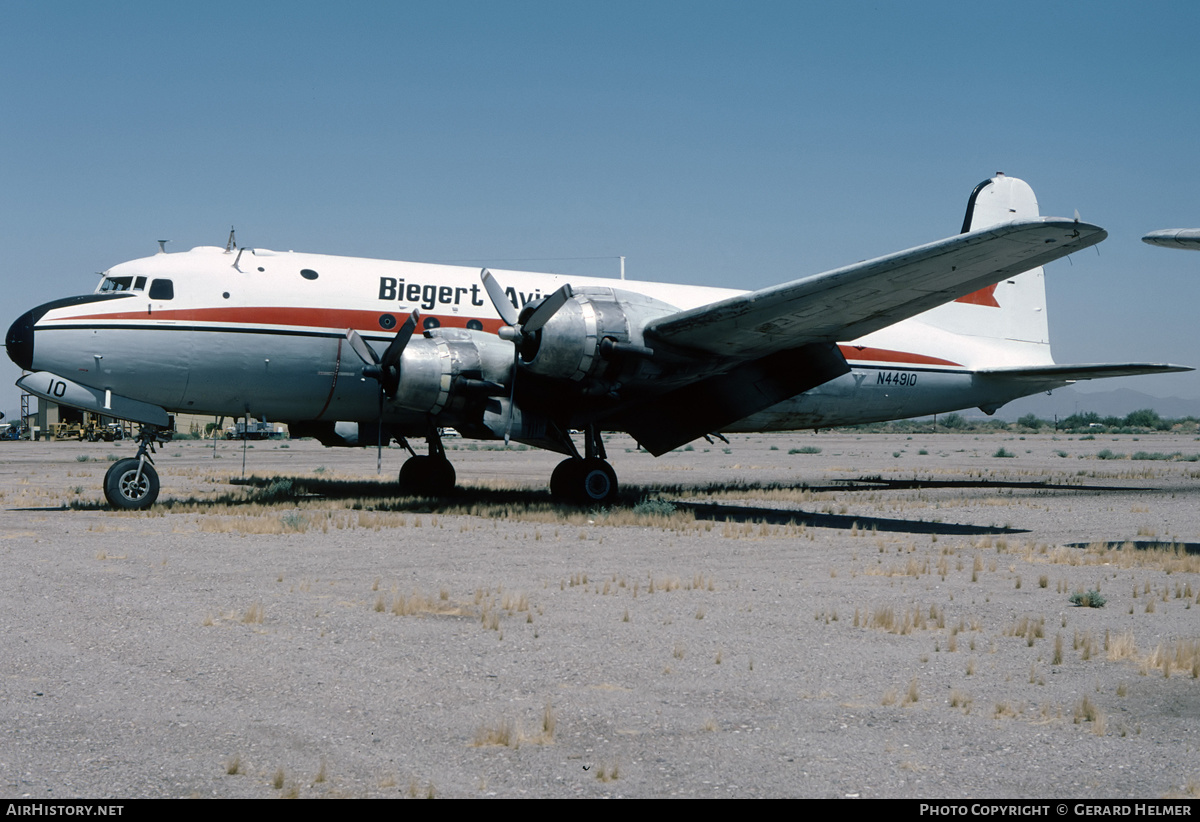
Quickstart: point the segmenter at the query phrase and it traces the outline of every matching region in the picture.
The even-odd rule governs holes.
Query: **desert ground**
[[[378,476],[375,450],[324,449],[315,442],[177,442],[160,448],[161,504],[145,514],[107,511],[100,487],[110,461],[133,454],[133,444],[0,443],[0,792],[11,798],[127,797],[1188,797],[1200,795],[1200,555],[1187,553],[1200,539],[1200,443],[1194,435],[867,434],[839,431],[733,437],[651,458],[621,436],[609,439],[609,456],[622,482],[622,502],[602,511],[552,506],[544,486],[559,456],[536,451],[448,440],[460,490],[444,501],[392,496],[391,486],[405,453],[390,447]],[[1091,591],[1107,600],[1102,608],[1073,604]]]

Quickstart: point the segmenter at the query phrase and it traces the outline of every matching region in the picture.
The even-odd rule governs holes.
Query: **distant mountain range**
[[[1158,397],[1123,388],[1110,391],[1092,392],[1080,392],[1071,388],[1061,388],[1049,395],[1039,394],[1013,401],[996,412],[995,418],[1012,421],[1031,413],[1042,419],[1051,420],[1056,416],[1061,419],[1076,413],[1095,412],[1102,417],[1111,416],[1123,417],[1134,411],[1149,408],[1155,410],[1161,417],[1169,419],[1190,416],[1200,418],[1200,398]],[[985,417],[978,409],[961,413],[965,418]]]

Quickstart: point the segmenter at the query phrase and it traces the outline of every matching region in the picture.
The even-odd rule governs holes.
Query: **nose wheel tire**
[[[104,490],[106,499],[113,508],[123,510],[143,510],[149,508],[156,501],[160,488],[159,479],[155,470],[148,462],[142,463],[138,458],[127,458],[118,461],[111,466],[105,475]]]
[[[552,498],[561,503],[588,506],[606,505],[611,503],[617,498],[618,486],[615,472],[606,461],[595,458],[581,459],[573,458],[564,461],[557,466],[551,476],[550,487]]]
[[[437,457],[418,455],[410,458],[403,464],[399,473],[399,485],[405,493],[417,494],[427,496],[444,496],[452,492],[456,483],[456,474],[452,465],[447,459]]]

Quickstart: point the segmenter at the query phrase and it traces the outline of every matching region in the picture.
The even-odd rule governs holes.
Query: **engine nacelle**
[[[588,287],[579,289],[536,333],[526,336],[521,345],[520,359],[526,369],[539,375],[578,382],[598,375],[610,365],[604,353],[612,349],[611,344],[633,350],[643,348],[643,330],[650,321],[677,311],[676,307],[642,295],[603,287]]]
[[[398,386],[393,401],[397,406],[434,415],[460,411],[473,402],[477,402],[490,395],[507,393],[505,388],[511,377],[513,360],[511,344],[500,341],[489,335],[458,329],[436,329],[425,336],[413,338],[404,349],[400,361]]]

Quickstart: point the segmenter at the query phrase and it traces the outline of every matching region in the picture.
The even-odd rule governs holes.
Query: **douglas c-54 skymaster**
[[[616,496],[617,478],[606,460],[602,432],[624,431],[656,456],[709,433],[784,430],[898,419],[978,406],[989,414],[1010,400],[1085,379],[1190,370],[1166,364],[1057,365],[1050,356],[1042,265],[1105,239],[1104,230],[1077,220],[1039,217],[1036,199],[1027,183],[999,174],[973,191],[961,235],[755,292],[657,283],[607,280],[250,249],[204,247],[127,262],[104,272],[95,293],[46,303],[18,317],[7,333],[7,354],[27,373],[17,385],[47,400],[140,423],[138,455],[115,463],[105,476],[105,496],[115,508],[140,509],[153,504],[160,486],[150,458],[154,443],[170,438],[168,411],[286,420],[293,435],[316,437],[326,445],[372,445],[424,435],[429,454],[408,458],[399,474],[404,490],[437,495],[452,490],[456,477],[441,445],[438,428],[451,427],[474,438],[513,440],[568,455],[549,479],[554,499],[603,504]],[[570,431],[583,431],[582,455]]]

